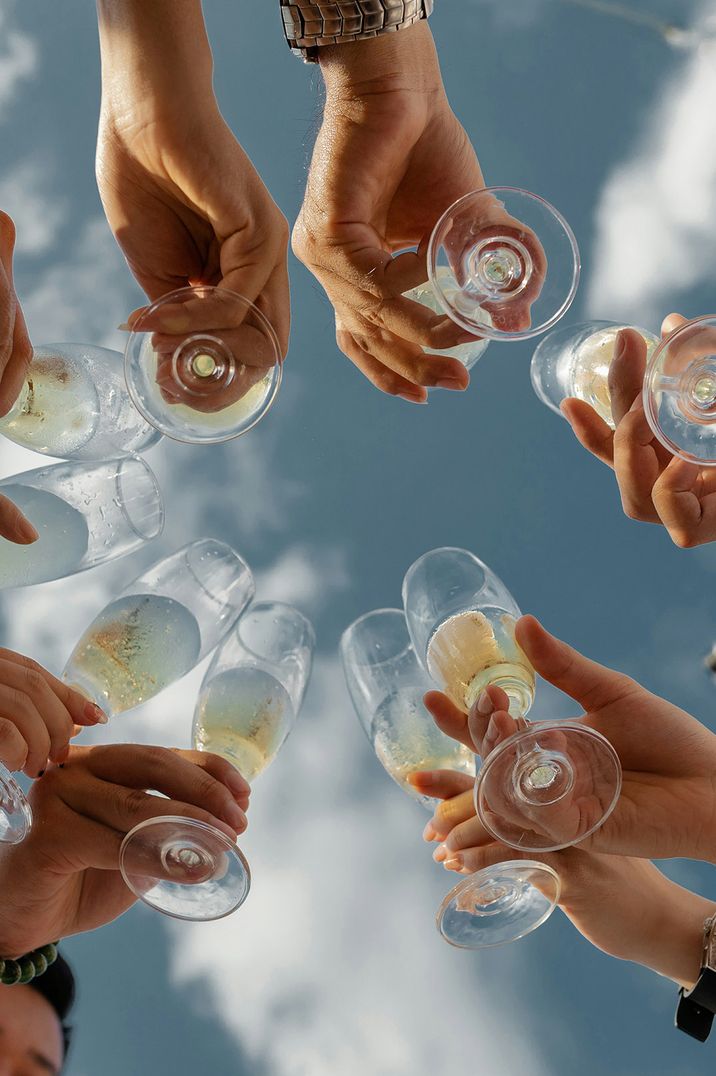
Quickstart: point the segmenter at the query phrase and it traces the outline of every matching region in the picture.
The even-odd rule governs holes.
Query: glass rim
[[[166,511],[161,487],[154,471],[143,457],[135,453],[117,459],[117,467],[114,478],[122,514],[132,531],[143,541],[151,541],[161,536],[164,530],[166,518]],[[125,467],[138,464],[152,485],[153,489],[156,508],[156,518],[154,527],[142,530],[132,517],[126,505],[126,499],[122,494],[121,484]]]
[[[420,665],[411,640],[406,616],[404,610],[386,607],[369,611],[363,614],[350,623],[342,632],[339,644],[339,648],[343,664],[358,668],[365,669],[380,668],[394,663],[410,652],[414,654],[417,664]],[[357,661],[353,659],[347,660],[345,656],[348,645],[348,641],[354,630],[368,620],[387,614],[399,616],[403,622],[406,630],[407,642],[403,649],[392,656],[381,661],[366,663]]]

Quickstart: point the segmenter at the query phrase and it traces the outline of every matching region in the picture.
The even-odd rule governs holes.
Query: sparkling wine
[[[265,769],[278,752],[293,721],[293,709],[290,697],[281,683],[265,671],[247,666],[228,670],[218,674],[207,684],[198,701],[194,727],[194,745],[198,749],[217,753],[233,764],[250,783]]]
[[[423,704],[424,687],[415,687],[388,696],[377,708],[371,727],[371,738],[378,758],[391,777],[405,791],[424,802],[432,802],[426,797],[421,795],[408,781],[410,774],[422,770],[448,769],[475,776],[475,756],[467,747],[449,738],[439,730]]]
[[[92,439],[97,427],[100,410],[98,392],[87,369],[77,362],[73,362],[63,353],[37,347],[22,391],[11,412],[0,420],[0,433],[26,448],[59,457],[72,455],[82,448]]]
[[[567,388],[567,395],[587,402],[608,425],[614,426],[608,382],[609,370],[613,359],[616,337],[622,326],[610,326],[598,330],[579,342],[573,349],[566,349],[557,366],[558,376],[564,378],[563,383]],[[657,340],[642,334],[647,346],[647,359],[656,346]]]
[[[455,358],[469,370],[482,355],[490,342],[484,338],[446,349],[435,350],[435,354],[449,356]],[[427,281],[405,293],[405,297],[423,305],[434,313],[447,317],[443,308],[430,281]],[[459,292],[456,286],[449,288],[447,281],[454,278],[446,267],[442,267],[437,271],[446,295],[450,300],[451,305],[457,305]]]
[[[82,513],[57,496],[47,491],[18,483],[3,484],[0,489],[27,517],[40,534],[39,540],[30,545],[17,545],[0,539],[0,588],[30,585],[64,577],[77,571],[88,548],[88,525]]]
[[[87,629],[76,645],[63,674],[64,680],[87,694],[112,716],[129,710],[157,694],[165,687],[179,679],[194,667],[200,654],[201,636],[197,621],[185,606],[165,596],[150,594],[133,594],[116,599],[105,608]]]
[[[535,673],[514,637],[515,619],[508,614],[497,610],[486,612],[471,610],[453,616],[440,625],[428,644],[427,661],[429,672],[457,706],[467,712],[485,687],[497,683],[515,700],[521,713],[526,712],[533,698]]]

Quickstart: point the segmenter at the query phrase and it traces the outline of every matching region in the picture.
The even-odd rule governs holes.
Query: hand
[[[625,514],[631,519],[664,525],[674,543],[683,549],[716,540],[716,468],[700,467],[672,455],[654,436],[645,414],[642,394],[647,350],[643,337],[634,329],[625,329],[618,334],[609,375],[609,384],[615,431],[611,429],[586,402],[572,398],[563,401],[562,410],[580,443],[595,456],[614,470]],[[662,323],[662,337],[666,337],[687,321],[681,315],[671,314]]]
[[[245,828],[250,786],[229,763],[213,754],[134,745],[115,746],[73,747],[64,768],[52,768],[33,786],[29,796],[35,820],[29,836],[19,845],[0,847],[0,885],[3,895],[0,911],[0,955],[15,957],[49,941],[96,928],[114,920],[137,901],[119,873],[119,852],[123,836],[142,821],[162,815],[187,816],[218,828],[233,841]],[[164,798],[149,794],[149,789],[163,794]]]
[[[49,762],[62,763],[68,754],[70,739],[80,731],[82,727],[107,722],[107,718],[101,709],[78,692],[70,688],[33,660],[6,649],[0,649],[0,761],[12,771],[22,770],[28,777],[35,778],[45,770]]]
[[[435,223],[449,205],[466,193],[485,186],[474,150],[447,102],[432,38],[425,20],[407,30],[356,43],[322,48],[320,54],[327,95],[322,125],[315,146],[303,205],[293,233],[293,252],[322,283],[335,310],[338,346],[378,389],[416,403],[426,402],[426,385],[462,390],[469,384],[469,374],[457,359],[433,353],[472,339],[445,316],[434,315],[422,305],[402,297],[404,292],[427,281],[426,243]],[[394,252],[418,245],[420,251],[392,258]]]
[[[99,0],[103,90],[97,152],[97,182],[107,218],[136,278],[151,301],[182,287],[201,284],[216,285],[239,294],[257,305],[276,331],[282,356],[288,348],[290,309],[287,261],[288,225],[250,161],[221,116],[211,86],[211,58],[199,3],[188,2],[180,6],[161,0],[149,5],[133,0],[116,3]]]
[[[12,219],[0,210],[0,417],[7,415],[20,394],[33,353],[24,317],[14,289],[13,276],[13,254],[15,243],[15,228]],[[0,534],[6,537],[3,530]]]
[[[698,978],[701,962],[704,919],[714,911],[714,904],[669,880],[649,860],[620,856],[600,855],[582,850],[582,846],[548,854],[521,853],[499,842],[489,841],[450,855],[443,863],[446,869],[467,875],[505,861],[527,859],[546,863],[558,873],[560,881],[559,906],[580,933],[595,947],[616,958],[635,961],[673,979],[689,989]],[[452,831],[447,826],[463,827],[467,805],[472,804],[474,781],[466,775],[448,770],[413,775],[414,782],[422,791],[429,786],[431,796],[443,800],[437,812],[440,828],[450,845]]]
[[[525,616],[517,622],[516,639],[538,674],[578,702],[587,712],[576,720],[602,733],[615,748],[623,769],[622,792],[615,808],[602,827],[578,845],[583,850],[647,858],[683,857],[716,861],[716,737],[689,714],[652,694],[623,674],[596,664],[548,633],[534,617]],[[424,700],[441,731],[485,755],[517,729],[513,718],[507,713],[508,697],[500,690],[491,686],[466,716],[439,692],[430,692]],[[446,831],[452,832],[446,846],[449,853],[468,847],[476,847],[493,840],[476,817],[471,795],[452,802],[451,811],[463,810],[466,825],[455,825],[456,818],[440,819],[440,808],[433,822],[434,839],[443,840]],[[433,795],[428,786],[419,782],[417,786],[425,795]]]

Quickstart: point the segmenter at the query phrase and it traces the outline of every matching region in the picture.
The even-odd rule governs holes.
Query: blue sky
[[[478,955],[453,951],[438,938],[431,919],[452,879],[433,864],[420,838],[425,815],[385,777],[355,721],[336,661],[342,627],[365,610],[398,603],[403,572],[417,555],[442,543],[470,547],[500,574],[522,606],[592,657],[621,668],[713,725],[715,690],[700,661],[716,635],[712,598],[716,550],[677,551],[661,531],[623,518],[611,475],[577,446],[567,426],[533,397],[528,372],[531,344],[491,345],[464,395],[433,393],[426,409],[378,395],[335,349],[330,309],[316,282],[292,261],[294,327],[281,396],[263,425],[242,441],[203,450],[164,443],[148,455],[164,487],[169,514],[164,538],[128,562],[0,598],[1,641],[60,670],[80,630],[118,586],[164,552],[205,533],[232,542],[256,570],[260,597],[294,601],[316,622],[317,668],[299,724],[274,767],[256,783],[245,847],[255,874],[251,898],[233,919],[202,926],[174,925],[140,907],[103,932],[67,943],[81,988],[70,1076],[209,1072],[282,1076],[427,1076],[435,1071],[542,1076],[653,1073],[678,1076],[706,1062],[708,1052],[671,1029],[675,988],[644,970],[610,960],[587,945],[558,913],[539,933],[509,949]],[[710,312],[716,268],[716,151],[710,134],[716,83],[716,46],[677,52],[652,31],[562,0],[438,1],[433,24],[452,105],[473,139],[489,183],[528,187],[558,205],[578,235],[585,269],[571,318],[627,318],[652,328],[673,308],[690,315]],[[20,235],[16,279],[35,343],[77,340],[122,346],[114,328],[141,299],[103,221],[92,173],[98,98],[96,31],[91,3],[0,2],[0,205],[16,216]],[[319,109],[317,74],[291,58],[282,41],[276,2],[215,0],[206,4],[221,107],[290,220],[298,210]],[[102,736],[187,746],[200,671],[104,732]],[[716,13],[716,0],[630,0],[635,10],[690,24]],[[0,476],[38,466],[37,457],[6,443],[0,446]],[[715,885],[711,867],[680,863],[668,869],[707,894]],[[541,717],[570,715],[569,702],[542,685],[534,713]]]

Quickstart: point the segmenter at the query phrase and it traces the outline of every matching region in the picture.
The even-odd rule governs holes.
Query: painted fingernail
[[[492,713],[494,709],[493,703],[487,691],[483,690],[479,696],[477,702],[477,709],[479,713],[485,716]]]
[[[45,774],[46,770],[44,769],[43,769],[38,772],[37,777],[40,778]]]
[[[443,843],[438,846],[433,853],[433,859],[437,862],[443,862],[448,856],[450,852],[446,845]]]
[[[27,519],[22,519],[18,521],[17,528],[17,532],[24,544],[31,544],[39,539],[39,533],[33,525]]]
[[[398,397],[408,402],[424,405],[428,403],[428,400],[418,395],[414,395],[407,392],[402,392],[397,394]]]
[[[64,769],[65,767],[65,763],[60,763],[59,766],[59,768]]]
[[[437,837],[437,833],[432,822],[428,822],[424,829],[423,834],[423,839],[426,841],[434,841]]]
[[[101,708],[92,703],[87,702],[84,707],[84,716],[89,720],[95,723],[108,724],[108,717]]]
[[[437,381],[436,386],[444,389],[456,391],[463,391],[467,386],[460,380],[452,378],[445,378]]]
[[[453,853],[450,858],[446,859],[443,865],[445,869],[449,870],[458,871],[462,869],[464,864],[464,859],[461,853]]]

